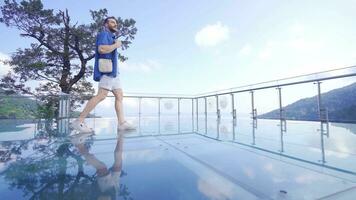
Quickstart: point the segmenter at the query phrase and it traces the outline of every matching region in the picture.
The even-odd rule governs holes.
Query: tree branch
[[[38,71],[34,72],[37,74],[35,75],[39,75],[38,76],[51,82],[58,83],[59,85],[59,81],[53,80],[47,77],[40,74],[39,73]]]
[[[94,58],[95,56],[95,54],[93,54],[91,55],[84,59],[86,60],[84,61],[88,61]]]
[[[73,33],[71,34],[75,36],[74,37],[75,45],[73,45],[69,43],[68,42],[68,46],[74,50],[77,54],[79,58],[82,62],[85,61],[82,50],[80,49],[79,44],[79,40],[77,35],[75,35],[75,33]]]
[[[43,39],[44,35],[43,38],[41,35],[41,38],[38,38],[36,35],[32,34],[19,34],[22,36],[26,36],[31,37],[37,40],[41,45],[46,47],[48,49],[57,54],[63,54],[63,53],[56,50],[48,44],[43,41]]]
[[[77,75],[76,74],[72,80],[70,80],[69,87],[71,88],[75,83],[79,81],[82,76],[83,78],[83,76],[85,73],[86,65],[86,61],[82,62],[80,71],[79,71]]]

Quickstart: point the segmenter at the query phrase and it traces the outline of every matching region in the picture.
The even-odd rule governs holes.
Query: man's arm
[[[110,45],[99,45],[98,50],[99,53],[101,54],[105,54],[110,53],[116,49],[120,47],[121,47],[121,42],[120,40],[116,40],[114,44]]]

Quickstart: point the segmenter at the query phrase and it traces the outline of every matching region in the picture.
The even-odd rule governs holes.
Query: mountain
[[[0,119],[26,119],[35,118],[35,112],[37,109],[37,104],[35,100],[25,97],[18,96],[14,97],[11,95],[5,95],[5,91],[0,88]]]
[[[0,88],[0,119],[27,119],[46,118],[50,118],[54,115],[53,111],[48,110],[44,107],[40,109],[40,105],[44,103],[38,102],[32,98],[24,96],[18,95],[14,96],[5,94],[4,90]],[[70,111],[70,118],[76,118],[80,116],[80,111]],[[97,118],[101,116],[95,115],[90,113],[87,117],[95,117]]]
[[[322,103],[323,107],[327,108],[329,117],[329,121],[340,122],[356,122],[356,83],[340,88],[332,90],[328,92],[321,95]],[[319,120],[317,104],[317,96],[308,98],[304,98],[284,107],[286,119],[297,120]],[[279,119],[279,109],[277,109],[258,116],[258,118],[271,119]]]

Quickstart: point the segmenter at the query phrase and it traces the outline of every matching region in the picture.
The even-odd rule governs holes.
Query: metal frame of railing
[[[236,115],[235,94],[240,93],[249,92],[251,95],[251,119],[257,119],[257,110],[254,103],[255,101],[254,92],[260,90],[275,88],[278,90],[279,104],[279,120],[285,120],[285,112],[282,103],[282,88],[286,86],[296,85],[308,83],[315,83],[317,86],[317,100],[319,119],[321,122],[326,123],[329,121],[327,109],[322,105],[321,92],[321,85],[322,81],[337,79],[356,76],[356,72],[333,76],[329,76],[320,78],[314,78],[306,80],[294,81],[295,82],[278,83],[280,82],[295,78],[306,77],[323,73],[347,69],[347,70],[356,68],[355,66],[333,70],[301,76],[291,77],[287,79],[282,79],[243,86],[235,88],[230,88],[229,91],[224,90],[211,92],[209,93],[197,95],[190,95],[160,94],[156,95],[150,94],[138,94],[124,95],[125,98],[135,98],[139,99],[139,105],[142,99],[158,99],[159,108],[158,113],[160,115],[160,99],[177,99],[178,110],[177,114],[180,115],[180,101],[183,99],[190,99],[192,102],[191,111],[192,109],[192,118],[194,118],[194,100],[196,103],[196,108],[195,115],[197,116],[195,125],[198,130],[199,100],[204,98],[204,114],[207,115],[207,98],[212,97],[216,97],[216,115],[219,120],[221,117],[221,111],[219,107],[219,96],[226,95],[231,95],[231,100],[232,104],[231,113],[233,119],[236,119]],[[61,93],[59,96],[59,104],[60,106],[58,118],[60,119],[69,117],[69,107],[68,100],[74,98],[80,99],[92,97],[90,96],[68,96],[68,94]],[[11,98],[27,98],[23,96],[15,96],[11,95]],[[45,96],[36,96],[39,97],[47,97]],[[138,114],[141,114],[140,110]],[[263,84],[263,86],[259,85]],[[194,121],[193,126],[194,128]]]
[[[327,108],[322,105],[321,90],[321,83],[324,81],[356,76],[356,72],[332,76],[317,78],[313,78],[305,80],[286,82],[285,81],[297,78],[300,78],[312,76],[314,77],[323,73],[327,73],[342,70],[356,70],[356,66],[348,67],[316,73],[276,80],[227,89],[230,91],[223,90],[202,94],[194,95],[172,94],[128,94],[124,95],[124,98],[135,98],[139,100],[139,110],[138,114],[141,115],[141,103],[142,99],[158,99],[158,117],[161,113],[161,107],[160,105],[161,99],[170,99],[177,100],[177,105],[178,109],[177,114],[179,119],[181,112],[180,110],[181,100],[186,99],[192,101],[191,109],[192,115],[192,130],[199,130],[199,100],[204,98],[204,115],[207,116],[207,98],[211,97],[215,97],[216,101],[216,115],[219,120],[221,117],[221,111],[219,107],[219,96],[226,95],[231,95],[231,113],[232,119],[236,120],[236,115],[235,94],[240,93],[249,92],[251,96],[251,119],[257,119],[257,109],[255,106],[255,98],[254,93],[259,90],[274,88],[278,89],[279,109],[279,118],[282,122],[286,120],[285,113],[282,102],[282,88],[288,86],[309,83],[313,83],[317,85],[317,101],[319,121],[327,124],[329,120]],[[62,93],[58,96],[52,95],[55,97],[59,97],[59,111],[58,120],[69,118],[70,110],[68,101],[73,98],[80,99],[85,99],[93,96],[75,96]],[[11,95],[11,98],[30,98],[34,96],[21,96]],[[37,98],[52,96],[51,94],[47,96],[36,96]],[[194,100],[195,102],[195,112],[194,109]],[[196,120],[194,120],[194,115],[196,116]],[[279,83],[284,81],[286,83]],[[107,97],[113,97],[112,95]]]
[[[316,94],[317,98],[318,114],[320,125],[320,134],[321,164],[303,160],[298,158],[292,158],[306,162],[325,166],[326,161],[324,147],[324,136],[329,137],[329,120],[327,108],[322,105],[321,84],[324,81],[332,80],[356,76],[356,72],[339,75],[295,81],[284,82],[289,79],[283,79],[243,86],[236,88],[231,88],[227,90],[216,91],[208,93],[195,95],[182,95],[146,94],[125,94],[123,98],[133,98],[138,99],[138,115],[140,120],[142,114],[141,109],[141,104],[143,99],[157,99],[158,108],[157,112],[157,116],[160,122],[162,112],[161,107],[161,99],[171,99],[177,101],[178,131],[178,135],[181,131],[180,127],[181,107],[182,100],[187,100],[191,101],[191,106],[192,129],[191,133],[196,133],[203,136],[208,136],[207,132],[208,116],[207,99],[211,97],[215,98],[216,104],[217,133],[217,137],[212,139],[219,139],[219,124],[221,117],[221,111],[219,105],[219,97],[223,95],[231,95],[231,118],[233,121],[233,138],[235,138],[235,129],[237,117],[237,112],[235,102],[235,94],[242,93],[250,93],[251,103],[252,135],[252,144],[247,146],[255,147],[255,131],[257,128],[257,119],[258,121],[257,109],[255,106],[255,99],[254,92],[261,90],[275,88],[278,94],[278,98],[280,127],[280,133],[281,147],[280,154],[282,155],[284,151],[283,135],[287,132],[287,127],[285,111],[283,107],[283,103],[282,89],[287,86],[304,84],[307,83],[314,83],[316,86]],[[60,133],[68,131],[69,123],[69,116],[70,112],[69,101],[74,98],[83,99],[87,99],[93,96],[71,96],[67,94],[61,94],[59,97],[59,105],[60,105],[58,118],[59,122],[58,128]],[[204,128],[204,134],[200,133],[199,121],[200,117],[199,102],[203,99],[204,110],[203,114],[205,119]],[[33,96],[18,96],[9,96],[12,98],[33,98]],[[353,66],[345,69],[356,69],[356,66]],[[268,150],[256,147],[258,149],[265,151],[270,151]],[[334,168],[329,165],[330,170]],[[354,174],[356,173],[347,171],[349,173]],[[42,98],[47,96],[38,96]],[[304,77],[302,76],[298,76],[297,78]],[[107,96],[111,98],[114,96]],[[0,96],[0,98],[5,96]]]

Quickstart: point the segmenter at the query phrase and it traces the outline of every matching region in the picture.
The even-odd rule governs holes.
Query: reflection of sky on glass
[[[192,133],[191,120],[186,116],[182,118],[180,126],[188,132],[178,134],[178,122],[176,117],[168,116],[163,117],[159,120],[155,117],[127,118],[136,124],[141,123],[141,129],[133,132],[125,133],[123,160],[123,169],[126,175],[120,179],[120,184],[125,184],[136,198],[142,198],[144,194],[159,199],[169,198],[174,199],[184,198],[205,199],[235,199],[242,196],[247,199],[272,198],[278,198],[284,194],[279,191],[286,191],[288,196],[297,199],[315,199],[353,186],[356,182],[355,176],[336,169],[355,172],[356,152],[354,145],[356,140],[355,125],[347,124],[331,123],[329,137],[324,136],[326,165],[337,168],[333,170],[319,166],[321,157],[320,134],[317,129],[321,126],[316,122],[287,121],[287,132],[283,133],[283,142],[281,139],[279,121],[273,120],[258,120],[258,126],[253,135],[252,121],[248,119],[238,119],[237,124],[234,128],[231,119],[222,119],[219,123],[214,117],[210,117],[207,122],[208,131],[205,135],[205,117],[199,116],[199,133]],[[90,152],[99,160],[109,167],[113,163],[113,152],[116,142],[116,119],[103,118],[103,119],[88,119],[88,124],[95,129],[96,134],[92,136]],[[30,141],[27,147],[17,158],[25,157],[37,160],[44,156],[49,156],[64,142],[69,142],[64,138],[50,141],[43,138]],[[75,174],[76,160],[71,160],[67,172]],[[51,150],[38,153],[34,152],[46,146],[49,141]],[[94,174],[95,170],[89,166],[84,166],[85,173]],[[6,190],[8,195],[13,196],[6,188],[6,182],[0,181],[2,190]],[[11,134],[17,134],[19,138],[28,133],[19,131]],[[284,151],[280,153],[281,141],[284,146]],[[7,135],[0,135],[1,140],[6,140]],[[2,170],[6,169],[6,165],[1,165]],[[6,144],[2,142],[2,148],[6,148]],[[256,144],[251,145],[254,139]],[[159,188],[161,192],[155,192]]]

